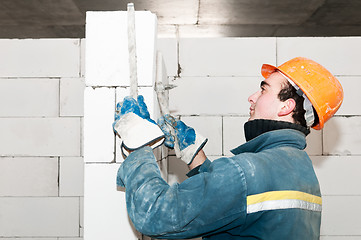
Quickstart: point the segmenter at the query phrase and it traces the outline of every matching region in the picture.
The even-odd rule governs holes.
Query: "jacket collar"
[[[306,145],[305,134],[297,130],[289,129],[283,129],[279,130],[275,130],[264,133],[249,141],[241,145],[236,148],[231,150],[232,153],[236,155],[241,153],[250,152],[256,153],[261,151],[279,146],[287,146],[294,147],[301,150],[305,149]]]
[[[286,129],[292,129],[300,131],[306,135],[306,136],[310,133],[309,129],[299,124],[289,122],[285,121],[276,120],[264,119],[254,119],[256,120],[251,120],[246,122],[244,125],[244,129],[245,137],[247,142],[260,135],[266,132],[275,130]]]

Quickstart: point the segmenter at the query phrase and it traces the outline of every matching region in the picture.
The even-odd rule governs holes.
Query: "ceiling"
[[[158,32],[161,37],[172,37],[176,36],[185,37],[266,37],[281,36],[285,37],[304,36],[361,36],[361,0],[133,0],[136,11],[148,10],[158,15]],[[0,38],[85,38],[85,25],[86,11],[111,11],[126,10],[128,1],[122,0],[0,0]]]

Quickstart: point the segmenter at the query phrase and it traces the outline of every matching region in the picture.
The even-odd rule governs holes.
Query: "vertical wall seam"
[[[321,132],[321,156],[324,156],[325,155],[324,150],[324,129],[322,129]]]
[[[57,157],[58,161],[57,159],[58,163],[58,170],[57,168],[58,172],[58,180],[57,178],[58,186],[58,197],[60,197],[60,176],[61,178],[60,173],[60,169],[61,171],[60,164],[60,157]]]
[[[116,153],[117,152],[116,149],[116,143],[117,137],[115,133],[114,136],[114,143],[113,158],[112,162],[109,163],[115,163],[117,162]],[[115,98],[114,96],[114,111],[115,111],[117,103],[117,89],[115,86],[114,94]]]
[[[221,116],[221,129],[222,135],[221,133],[222,148],[221,153],[223,157],[224,155],[224,138],[225,140],[224,133],[224,116]]]
[[[198,7],[197,16],[197,20],[195,25],[199,25],[200,14],[201,0],[198,0]]]
[[[180,78],[181,73],[182,69],[180,63],[180,44],[179,29],[179,25],[175,25],[176,29],[176,33],[177,49],[177,75],[176,77]]]
[[[275,47],[276,61],[276,66],[278,66],[278,37],[276,37],[275,40]]]
[[[79,225],[78,232],[78,236],[81,237],[81,211],[82,213],[81,208],[82,204],[81,203],[81,197],[78,197],[78,211],[79,209],[78,215],[79,213],[78,217],[79,223],[78,221]]]
[[[58,80],[58,117],[61,117],[61,78],[62,80],[61,76]]]
[[[84,125],[84,120],[83,122],[84,117],[79,117],[80,129],[80,140],[79,138],[80,144],[80,157],[84,157],[84,144],[83,146],[84,142],[84,129],[83,131]]]
[[[81,39],[77,40],[79,41],[79,50],[78,48],[79,54],[79,74],[78,72],[79,77],[82,77],[82,56],[81,52],[82,53],[81,49],[82,49]]]
[[[169,180],[169,158],[170,154],[169,153],[169,149],[167,147],[163,147],[167,149],[163,150],[165,151],[167,156],[166,159],[166,174],[167,172],[166,177],[166,181],[168,184]]]

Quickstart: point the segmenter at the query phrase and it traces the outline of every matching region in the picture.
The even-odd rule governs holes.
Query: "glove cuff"
[[[136,114],[129,112],[131,113],[124,114],[117,122],[114,127],[115,131],[121,136],[122,142],[122,152],[124,153],[127,151],[123,151],[123,148],[129,151],[133,151],[142,147],[149,145],[153,149],[163,144],[164,140],[164,135],[160,128],[155,124],[147,120],[142,118]]]
[[[180,157],[187,165],[191,164],[193,160],[200,150],[202,150],[206,143],[207,143],[208,139],[196,132],[196,137],[195,142],[184,149],[180,151]]]

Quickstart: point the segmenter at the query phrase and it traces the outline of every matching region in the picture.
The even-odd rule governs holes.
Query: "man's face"
[[[251,104],[250,109],[250,116],[249,120],[260,119],[279,120],[279,113],[284,104],[279,100],[278,95],[280,91],[283,87],[287,80],[278,72],[273,72],[268,78],[261,82],[260,90],[249,96],[248,101]]]

